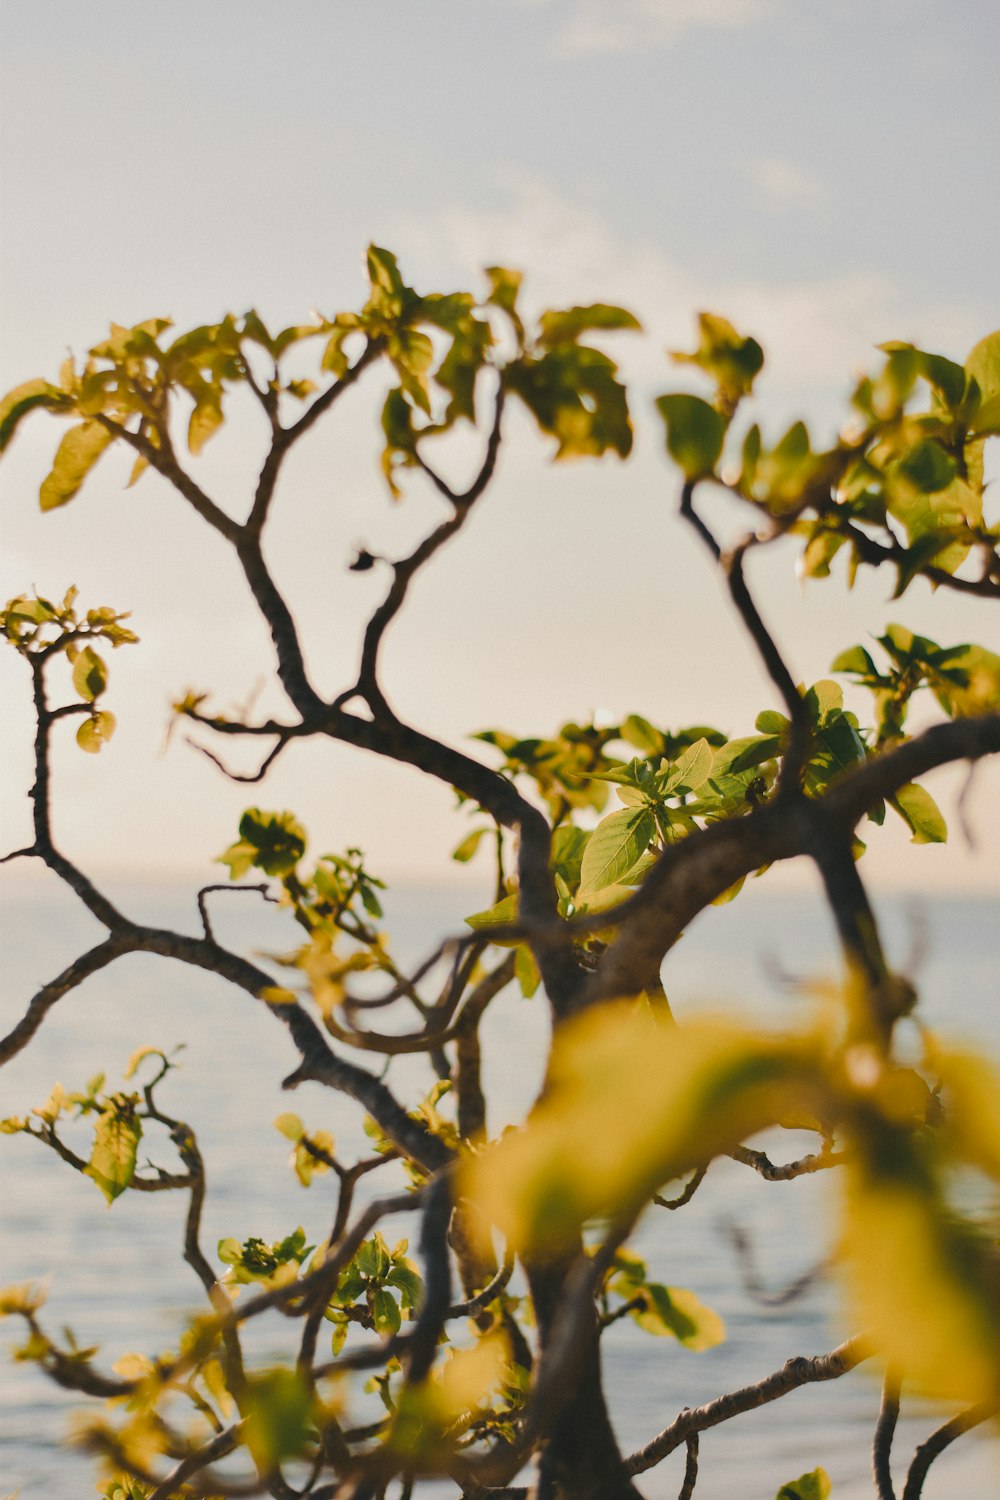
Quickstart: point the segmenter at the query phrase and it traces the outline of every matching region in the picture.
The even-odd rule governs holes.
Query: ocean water
[[[211,1252],[220,1237],[277,1239],[301,1222],[314,1242],[329,1229],[333,1188],[328,1174],[304,1191],[286,1165],[289,1144],[273,1128],[274,1115],[291,1108],[312,1128],[330,1129],[342,1160],[369,1154],[356,1105],[313,1084],[289,1095],[279,1085],[296,1060],[284,1030],[261,1007],[215,978],[151,957],[133,955],[93,978],[54,1008],[33,1044],[0,1073],[1,1113],[22,1114],[43,1101],[55,1081],[72,1090],[102,1070],[113,1086],[130,1054],[139,1046],[186,1047],[158,1096],[162,1108],[194,1126],[206,1160],[209,1188],[202,1243]],[[619,1437],[626,1452],[645,1443],[679,1412],[776,1370],[790,1355],[824,1353],[851,1332],[831,1287],[819,1283],[790,1304],[764,1307],[749,1295],[724,1225],[735,1222],[748,1234],[763,1282],[778,1291],[817,1262],[830,1240],[831,1173],[774,1185],[727,1161],[716,1165],[683,1213],[648,1212],[634,1241],[657,1279],[690,1288],[726,1319],[726,1343],[699,1355],[620,1323],[605,1334],[607,1381]],[[186,1194],[125,1195],[108,1210],[98,1190],[35,1142],[0,1136],[3,1283],[44,1276],[49,1289],[45,1326],[71,1326],[81,1345],[99,1343],[103,1369],[126,1352],[156,1353],[173,1346],[185,1315],[200,1304],[200,1287],[180,1257]],[[753,885],[732,906],[703,913],[674,951],[663,976],[675,1011],[683,1016],[705,1005],[773,1019],[804,1004],[801,982],[836,974],[836,953],[828,915],[808,891],[772,891]],[[833,1500],[870,1496],[869,1443],[879,1398],[876,1379],[863,1367],[838,1381],[800,1391],[702,1435],[698,1500],[772,1500],[780,1485],[821,1464],[834,1480]],[[1000,948],[996,902],[891,898],[878,907],[890,954],[919,982],[922,1016],[940,1033],[1000,1057]],[[0,1495],[29,1500],[80,1500],[96,1492],[95,1466],[63,1442],[78,1401],[23,1364],[0,1358]],[[35,988],[101,935],[96,923],[59,889],[31,883],[6,900],[0,1027],[15,1023]],[[548,1038],[544,1003],[503,995],[489,1010],[483,1036],[491,1130],[523,1117],[538,1088]],[[454,889],[399,889],[389,894],[390,929],[403,958],[424,954],[482,900]],[[933,1466],[925,1500],[1000,1494],[1000,1448],[994,1431],[967,1435]],[[243,952],[280,952],[296,943],[286,919],[252,895],[213,897],[213,921],[221,941]],[[114,893],[134,917],[197,932],[194,898],[181,888],[140,884]],[[914,1448],[947,1414],[906,1403],[893,1450],[898,1488]],[[262,1363],[291,1356],[293,1333],[260,1319],[251,1354]],[[649,1500],[677,1495],[683,1468],[682,1451],[638,1480]],[[400,1096],[414,1100],[432,1080],[419,1059],[398,1059],[388,1077]],[[810,1139],[787,1133],[766,1145],[782,1160],[811,1148]],[[143,1144],[153,1160],[170,1167],[173,1148],[149,1135]],[[390,1239],[410,1231],[405,1214],[386,1227]],[[428,1500],[451,1495],[451,1488],[427,1485],[418,1491]],[[4,1324],[5,1344],[15,1342],[20,1329]]]

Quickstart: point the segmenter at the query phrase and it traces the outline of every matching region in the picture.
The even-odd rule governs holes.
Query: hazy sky
[[[705,720],[742,734],[774,699],[704,557],[674,518],[676,495],[650,398],[677,378],[662,350],[690,343],[697,309],[719,310],[757,336],[770,354],[760,402],[768,432],[795,414],[814,419],[820,441],[839,423],[851,376],[883,338],[907,338],[960,359],[997,322],[1000,7],[987,0],[461,0],[130,3],[8,0],[3,9],[2,388],[56,369],[67,348],[82,352],[116,322],[167,313],[182,327],[255,306],[276,323],[361,304],[365,243],[386,243],[421,291],[476,287],[481,266],[498,261],[523,267],[534,307],[603,298],[632,307],[648,332],[616,345],[633,384],[638,446],[632,461],[551,467],[548,448],[515,417],[497,483],[456,548],[436,560],[386,644],[386,684],[401,713],[454,741],[487,725],[543,734],[568,717],[638,711],[667,726]],[[40,517],[36,491],[61,429],[40,415],[21,430],[3,471],[3,597],[31,586],[131,609],[143,646],[114,654],[108,705],[119,714],[119,738],[98,758],[66,745],[56,759],[57,832],[68,853],[97,867],[205,875],[248,801],[299,812],[318,850],[358,843],[389,873],[431,873],[464,831],[446,791],[328,744],[293,749],[261,788],[233,787],[177,736],[163,754],[168,701],[189,686],[214,691],[218,705],[277,706],[269,644],[225,549],[153,475],[125,494],[126,460],[107,459],[67,510]],[[355,393],[289,466],[268,540],[269,556],[296,610],[317,682],[332,693],[351,681],[360,626],[380,594],[382,578],[345,572],[354,544],[400,555],[442,512],[417,482],[394,508],[377,473],[379,380]],[[787,558],[755,571],[763,606],[801,679],[823,677],[835,652],[896,620],[944,641],[998,642],[987,607],[915,586],[894,604],[889,580],[869,579],[849,599],[834,580],[800,591]],[[970,803],[981,846],[909,851],[903,835],[874,837],[870,867],[882,883],[997,886],[997,771],[982,774]],[[4,842],[24,841],[30,773],[27,674],[9,651],[0,668],[6,706]],[[261,452],[251,414],[239,413],[198,464],[206,488],[238,509]],[[960,776],[930,782],[947,805]],[[468,445],[454,456],[457,476],[473,459]]]

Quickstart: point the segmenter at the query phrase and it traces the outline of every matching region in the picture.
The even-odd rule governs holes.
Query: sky
[[[8,0],[2,11],[0,387],[56,372],[67,349],[82,353],[115,322],[168,314],[181,329],[254,307],[276,325],[362,304],[365,244],[388,245],[418,290],[482,289],[481,267],[498,262],[523,268],[533,309],[603,299],[631,307],[646,329],[612,345],[632,388],[637,441],[632,460],[552,466],[550,448],[516,415],[510,422],[497,480],[457,545],[437,558],[386,641],[385,684],[401,715],[456,744],[487,726],[544,735],[566,719],[637,711],[665,726],[705,721],[742,734],[775,699],[702,552],[676,519],[676,492],[651,398],[684,382],[663,351],[691,344],[698,309],[718,311],[758,338],[769,354],[758,405],[768,434],[804,415],[821,443],[839,428],[852,380],[884,338],[904,338],[959,359],[998,322],[1000,119],[994,90],[1000,11],[993,0],[475,0],[261,3],[256,0],[171,0],[170,6]],[[193,686],[224,709],[280,710],[269,643],[226,550],[152,474],[126,493],[127,461],[109,456],[66,510],[40,516],[36,493],[61,430],[39,415],[21,429],[2,468],[2,595],[80,587],[82,602],[130,609],[143,644],[114,653],[108,702],[121,728],[99,758],[62,743],[54,760],[57,840],[90,869],[208,879],[247,802],[299,813],[316,851],[361,845],[389,876],[440,877],[466,826],[449,791],[330,743],[293,747],[261,787],[231,785],[177,733],[165,744],[170,701]],[[438,499],[416,481],[394,506],[377,472],[379,378],[355,391],[289,462],[267,541],[268,557],[298,616],[315,680],[332,695],[354,679],[360,631],[385,582],[346,571],[356,545],[398,557],[443,515]],[[799,680],[823,678],[835,653],[897,621],[941,641],[999,645],[987,606],[918,585],[894,603],[888,578],[799,586],[787,553],[754,567],[759,600]],[[964,803],[975,846],[955,827],[947,847],[910,850],[902,829],[874,836],[867,867],[881,886],[998,890],[1000,772],[983,768]],[[9,651],[1,662],[4,844],[26,842],[31,730],[24,665]],[[252,414],[241,407],[195,467],[201,483],[237,512],[264,449]],[[966,777],[955,771],[928,782],[948,810]],[[457,482],[476,461],[471,437],[448,458]]]

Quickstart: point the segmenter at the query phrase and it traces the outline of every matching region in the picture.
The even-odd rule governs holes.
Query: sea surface
[[[114,1088],[131,1053],[140,1046],[185,1047],[157,1096],[162,1109],[196,1128],[210,1182],[202,1242],[211,1254],[220,1237],[277,1239],[301,1222],[313,1243],[328,1232],[334,1187],[328,1174],[304,1191],[287,1166],[288,1143],[272,1126],[277,1113],[294,1109],[310,1128],[332,1130],[341,1160],[369,1154],[356,1105],[313,1084],[289,1094],[279,1086],[297,1059],[283,1028],[263,1008],[217,979],[156,958],[133,955],[91,979],[55,1007],[32,1045],[0,1073],[0,1113],[21,1115],[43,1102],[56,1080],[72,1091],[101,1071]],[[773,1185],[731,1162],[715,1163],[697,1195],[682,1212],[649,1211],[635,1238],[656,1279],[691,1289],[726,1319],[726,1343],[700,1355],[619,1322],[605,1334],[607,1377],[619,1439],[627,1452],[645,1443],[680,1411],[762,1377],[792,1356],[827,1352],[852,1331],[825,1282],[783,1306],[762,1305],[751,1296],[725,1226],[736,1222],[749,1238],[761,1282],[778,1292],[816,1264],[830,1244],[832,1173]],[[157,1353],[174,1346],[185,1315],[199,1305],[200,1287],[180,1257],[186,1194],[125,1194],[109,1210],[94,1185],[24,1136],[0,1137],[2,1282],[44,1277],[50,1294],[43,1320],[54,1332],[69,1324],[81,1346],[99,1344],[102,1369],[127,1352]],[[774,1019],[808,1006],[808,985],[837,975],[830,918],[808,889],[774,892],[755,882],[731,906],[702,913],[674,951],[663,977],[678,1016],[706,1007]],[[822,1464],[832,1478],[834,1500],[870,1497],[869,1444],[880,1391],[864,1366],[837,1382],[805,1389],[703,1434],[697,1500],[772,1500],[781,1485]],[[925,1021],[943,1036],[1000,1057],[1000,909],[983,900],[882,898],[877,907],[893,961],[916,977]],[[63,1442],[79,1401],[0,1349],[0,1496],[32,1500],[82,1500],[96,1493],[97,1469]],[[14,1024],[35,989],[102,934],[96,923],[58,887],[6,881],[0,1027]],[[493,1003],[483,1029],[491,1131],[523,1117],[538,1088],[548,1038],[544,1002],[509,994]],[[401,958],[417,959],[485,900],[460,890],[401,887],[389,893],[389,927]],[[985,1499],[1000,1494],[1000,1449],[994,1429],[960,1439],[932,1468],[924,1500]],[[284,952],[297,941],[286,919],[253,894],[210,897],[219,940],[245,953]],[[111,890],[133,917],[195,933],[200,929],[193,896],[182,887],[137,883]],[[906,1402],[894,1446],[897,1489],[914,1449],[948,1414]],[[638,1481],[649,1500],[676,1496],[684,1469],[681,1451]],[[291,1356],[287,1330],[262,1318],[251,1352],[261,1364]],[[394,1062],[388,1080],[409,1103],[431,1082],[419,1059]],[[780,1160],[813,1148],[810,1138],[787,1133],[762,1143]],[[143,1143],[153,1161],[171,1167],[171,1146],[150,1133]],[[412,1231],[405,1215],[385,1226],[390,1242]],[[452,1495],[450,1487],[418,1486],[424,1500]],[[2,1345],[15,1343],[20,1330],[5,1322]]]

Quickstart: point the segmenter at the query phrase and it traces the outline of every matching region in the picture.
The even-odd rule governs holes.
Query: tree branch
[[[695,1408],[682,1411],[675,1420],[644,1447],[626,1459],[626,1470],[632,1475],[644,1472],[658,1463],[691,1437],[738,1415],[777,1400],[804,1385],[838,1378],[872,1355],[873,1351],[862,1336],[855,1336],[827,1354],[809,1358],[800,1357],[789,1359],[780,1369],[757,1382]]]
[[[1000,1409],[995,1402],[986,1402],[970,1407],[940,1427],[918,1447],[908,1473],[901,1500],[920,1500],[925,1479],[932,1463],[949,1446],[961,1436],[997,1414]]]

